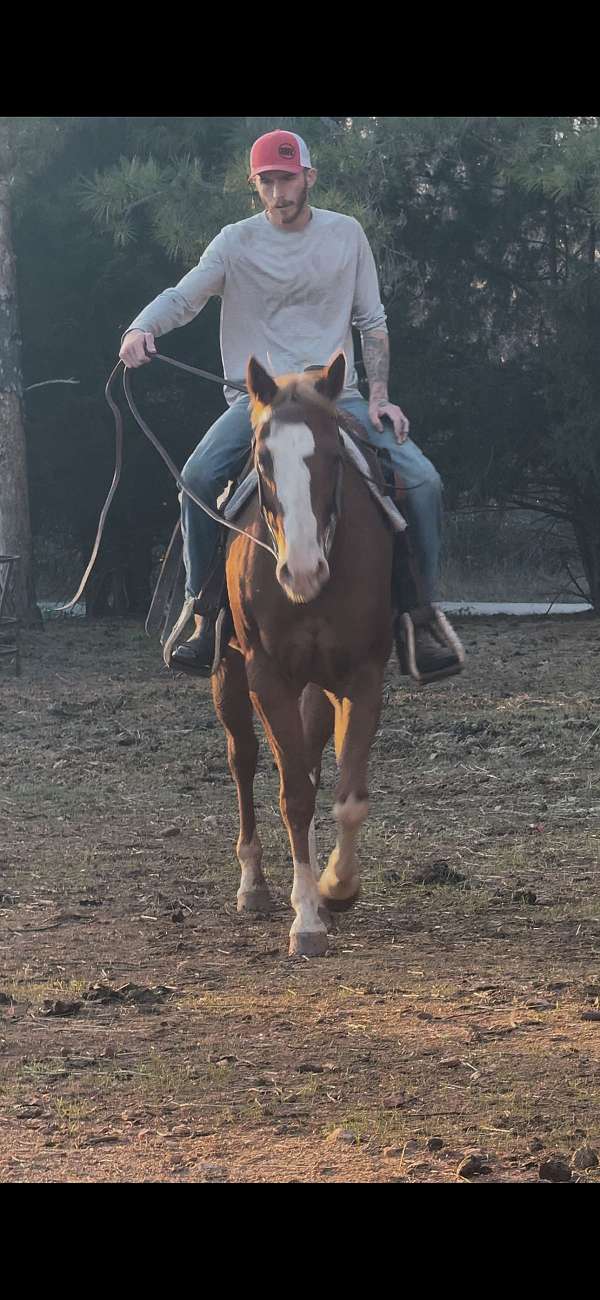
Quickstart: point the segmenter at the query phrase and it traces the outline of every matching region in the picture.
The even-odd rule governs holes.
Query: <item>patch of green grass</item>
[[[40,1083],[63,1077],[67,1074],[64,1060],[59,1057],[49,1057],[45,1058],[38,1058],[22,1062],[17,1068],[16,1077],[24,1081],[30,1081]]]
[[[327,1090],[331,1088],[331,1080],[324,1082],[322,1076],[318,1075],[310,1075],[305,1081],[298,1086],[294,1088],[294,1095],[304,1100],[312,1101],[326,1097]]]
[[[181,1091],[188,1091],[193,1082],[192,1072],[189,1066],[184,1067],[176,1065],[157,1055],[152,1055],[149,1059],[135,1067],[133,1071],[133,1080],[144,1094],[150,1096],[180,1095]]]
[[[338,1128],[346,1129],[353,1134],[357,1143],[363,1143],[373,1138],[382,1145],[399,1145],[414,1134],[414,1124],[406,1117],[401,1117],[398,1112],[375,1106],[371,1108],[353,1108],[337,1112],[335,1122],[328,1125],[326,1132],[329,1133]]]
[[[68,1136],[76,1136],[83,1122],[91,1117],[96,1109],[86,1099],[58,1097],[53,1104],[56,1117],[61,1126]]]
[[[17,978],[11,981],[3,982],[2,991],[10,996],[16,1002],[24,1002],[31,1004],[40,1005],[45,999],[74,1000],[79,999],[87,987],[87,981],[80,979],[49,979],[43,982]]]
[[[227,997],[221,992],[214,992],[201,989],[177,994],[176,1010],[193,1011],[204,1016],[211,1014],[222,1015],[224,1008],[230,1009]]]
[[[201,1078],[202,1083],[216,1088],[225,1084],[233,1077],[233,1067],[228,1063],[221,1064],[215,1063],[208,1063],[200,1069],[195,1066],[194,1076],[197,1081]]]
[[[232,1067],[227,1063],[222,1065],[210,1062],[193,1064],[172,1062],[157,1054],[152,1054],[148,1059],[133,1068],[131,1078],[143,1095],[151,1100],[195,1097],[199,1098],[206,1089],[215,1088],[226,1088],[233,1074]]]

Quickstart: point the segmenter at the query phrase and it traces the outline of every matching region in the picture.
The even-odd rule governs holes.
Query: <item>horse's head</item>
[[[345,360],[340,352],[327,368],[273,379],[253,356],[246,371],[255,444],[255,464],[258,474],[261,509],[277,550],[277,579],[288,597],[294,602],[305,603],[315,598],[329,579],[328,557],[338,512],[341,477],[341,449],[334,403],[344,384]]]

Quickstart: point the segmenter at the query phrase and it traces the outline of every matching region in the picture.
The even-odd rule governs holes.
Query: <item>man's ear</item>
[[[248,390],[252,398],[266,406],[271,404],[278,390],[276,382],[268,373],[257,359],[252,355],[248,362],[246,379]]]
[[[340,351],[329,365],[323,378],[318,381],[315,386],[316,390],[333,403],[343,389],[346,369],[346,363],[344,353]]]

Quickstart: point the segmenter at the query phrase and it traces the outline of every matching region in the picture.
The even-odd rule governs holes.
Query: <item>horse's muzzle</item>
[[[329,580],[330,575],[329,566],[325,558],[321,557],[314,568],[307,570],[291,570],[286,561],[278,563],[276,573],[277,579],[288,598],[296,603],[308,603],[316,598]]]

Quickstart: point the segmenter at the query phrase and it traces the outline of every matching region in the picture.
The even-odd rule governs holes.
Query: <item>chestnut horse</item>
[[[253,792],[258,746],[253,726],[252,705],[260,717],[280,774],[280,810],[289,835],[294,871],[291,903],[296,915],[290,930],[290,956],[314,956],[326,953],[328,912],[350,907],[359,894],[358,836],[368,811],[367,764],[380,715],[383,678],[392,643],[391,577],[393,536],[360,473],[344,454],[334,404],[344,385],[345,361],[341,352],[326,369],[274,380],[253,357],[246,372],[254,433],[254,460],[260,491],[237,522],[253,537],[273,542],[278,561],[246,537],[237,535],[228,543],[226,577],[235,632],[213,681],[214,706],[227,734],[229,766],[238,791],[240,826],[237,854],[241,868],[238,911],[268,911],[271,899],[261,865],[262,849],[256,826]],[[333,733],[339,771],[333,812],[337,825],[337,843],[321,876],[318,872],[314,827],[314,809],[324,747]]]

